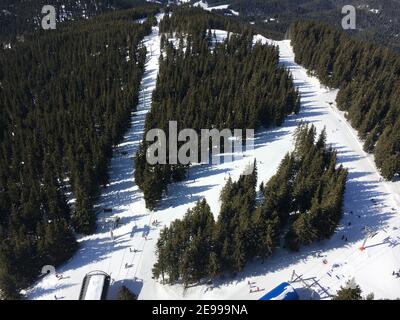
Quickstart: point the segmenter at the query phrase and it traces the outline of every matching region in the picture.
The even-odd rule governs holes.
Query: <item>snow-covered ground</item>
[[[113,208],[113,214],[101,214],[98,233],[80,240],[81,248],[72,259],[56,271],[64,276],[62,280],[57,280],[55,276],[47,276],[36,284],[29,292],[29,299],[77,299],[83,277],[90,271],[100,270],[111,274],[112,281],[108,298],[114,298],[121,285],[126,285],[139,295],[139,299],[257,299],[282,282],[290,280],[293,269],[309,284],[314,283],[314,298],[326,299],[348,280],[354,277],[365,293],[374,292],[376,298],[400,298],[400,279],[392,276],[392,272],[400,269],[400,184],[381,181],[370,155],[365,154],[355,132],[335,106],[336,90],[328,90],[320,85],[318,80],[307,75],[307,71],[294,62],[294,55],[289,41],[273,42],[280,47],[280,61],[292,72],[295,84],[300,89],[302,106],[300,114],[289,116],[282,127],[256,133],[254,152],[244,152],[244,158],[216,166],[206,165],[192,166],[188,181],[170,185],[168,197],[162,201],[157,211],[153,212],[146,211],[142,194],[134,182],[134,154],[142,137],[145,116],[150,106],[151,93],[155,86],[157,76],[160,39],[158,33],[158,27],[154,27],[152,35],[145,39],[146,47],[153,52],[147,64],[142,85],[145,93],[141,97],[137,112],[132,117],[132,126],[125,138],[125,142],[118,146],[110,171],[111,184],[104,192],[102,206]],[[215,216],[219,214],[219,194],[229,175],[236,180],[247,164],[256,158],[258,162],[259,182],[268,180],[275,172],[284,155],[293,149],[293,132],[301,120],[313,123],[320,130],[326,127],[329,142],[338,150],[339,161],[350,170],[345,197],[345,214],[337,233],[329,240],[302,249],[298,254],[280,250],[264,263],[258,262],[251,263],[235,278],[219,280],[212,285],[198,285],[185,290],[179,285],[165,286],[153,280],[151,271],[155,261],[155,247],[160,229],[175,219],[180,218],[200,199],[206,198]],[[367,242],[365,251],[359,250],[364,238],[363,229],[367,226],[378,233]],[[120,226],[114,230],[112,241],[105,218],[121,217]],[[294,284],[302,297],[310,296],[301,281]],[[250,293],[249,282],[261,290],[257,293]],[[257,40],[272,43],[266,39],[258,36]],[[344,234],[348,241],[341,240]]]
[[[200,7],[206,10],[210,11],[215,9],[216,10],[223,10],[228,8],[229,6],[229,4],[216,6],[210,7],[207,2],[203,1],[199,1],[195,3],[194,2],[193,6],[198,7]]]
[[[213,10],[228,10],[228,9],[230,5],[228,4],[221,5],[215,6],[209,6],[207,2],[202,0],[193,4],[194,7],[199,7],[203,9],[211,12]],[[229,9],[232,15],[238,16],[239,14],[239,12]]]

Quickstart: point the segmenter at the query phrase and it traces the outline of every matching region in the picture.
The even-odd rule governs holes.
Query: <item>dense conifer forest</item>
[[[142,41],[156,23],[155,15],[161,6],[154,4],[144,4],[147,0],[56,0],[52,1],[32,0],[20,1],[4,0],[0,9],[0,299],[22,299],[21,290],[30,286],[39,276],[44,265],[58,266],[71,258],[79,247],[77,238],[95,233],[97,214],[102,208],[96,204],[102,188],[107,188],[109,164],[114,150],[130,125],[132,112],[137,104],[147,51]],[[153,93],[151,109],[147,115],[144,134],[156,127],[168,133],[169,121],[176,121],[179,129],[192,128],[200,135],[201,129],[250,129],[261,130],[280,126],[288,115],[299,112],[301,99],[289,72],[279,64],[279,53],[276,47],[254,43],[253,36],[257,33],[291,38],[297,62],[303,65],[326,86],[339,89],[337,103],[364,142],[364,150],[375,155],[376,165],[386,179],[400,179],[400,56],[390,49],[359,40],[328,25],[309,21],[295,22],[287,32],[286,28],[297,15],[319,21],[314,12],[329,14],[338,8],[332,1],[306,0],[232,0],[231,8],[241,11],[240,17],[233,17],[229,8],[216,14],[196,8],[170,5],[173,15],[166,15],[160,26],[162,51],[156,88]],[[229,178],[220,195],[220,210],[218,216],[213,214],[205,199],[200,201],[181,218],[162,229],[156,247],[157,260],[152,269],[154,278],[168,284],[183,283],[185,287],[240,273],[250,261],[266,262],[276,250],[298,251],[304,246],[332,237],[342,217],[347,170],[337,164],[337,153],[326,141],[325,129],[318,135],[314,125],[300,124],[295,133],[295,149],[283,158],[274,176],[258,185],[256,159],[252,175],[242,175],[236,182]],[[167,193],[169,183],[186,179],[190,164],[150,165],[145,156],[151,142],[142,142],[135,157],[135,182],[143,192],[147,207],[153,210]],[[58,30],[40,30],[40,9],[45,4],[54,4],[57,10]],[[368,28],[362,37],[399,49],[398,39],[378,38],[379,19],[368,20]],[[361,299],[361,289],[344,287],[338,292],[336,299]],[[139,296],[123,285],[117,296],[121,300],[135,300]],[[213,29],[228,30],[227,40],[219,42]],[[378,5],[378,0],[359,0],[358,4]],[[387,24],[392,32],[397,31],[398,22],[393,16],[393,24]],[[399,0],[388,0],[384,12]],[[208,0],[209,4],[221,4],[220,0]],[[361,17],[370,15],[368,6]],[[134,22],[147,17],[143,23]],[[295,2],[295,6],[282,15]]]
[[[177,9],[172,18],[165,17],[161,24],[161,30],[165,33],[162,39],[163,56],[160,63],[160,70],[151,108],[146,120],[146,132],[153,128],[163,129],[167,133],[169,121],[178,121],[178,130],[186,128],[194,128],[199,135],[201,129],[255,129],[281,125],[286,115],[299,111],[299,98],[290,76],[285,69],[278,65],[279,55],[277,48],[259,44],[253,45],[253,34],[244,27],[239,34],[233,34],[223,43],[217,44],[212,28],[230,29],[229,20],[225,20],[197,9]],[[135,176],[136,182],[144,192],[145,199],[148,207],[153,209],[166,190],[169,182],[181,180],[185,177],[187,166],[179,165],[149,165],[146,160],[146,153],[149,143],[144,142],[136,157],[136,167]],[[179,43],[176,48],[168,39],[174,30]],[[238,31],[239,26],[233,27]]]
[[[143,6],[147,4],[146,0],[2,0],[0,4],[0,43],[6,44],[13,43],[17,38],[20,42],[25,35],[41,29],[41,21],[45,14],[42,14],[41,11],[44,5],[49,5],[54,6],[56,13],[56,20],[58,23],[58,27],[64,22],[88,19],[97,15],[119,9],[124,9]]]
[[[223,4],[229,4],[228,10],[213,10],[213,12],[225,15],[231,15],[230,8],[239,13],[238,20],[254,23],[253,27],[265,35],[274,39],[283,39],[287,33],[289,26],[293,23],[299,20],[309,20],[327,23],[336,28],[341,29],[341,22],[343,17],[342,10],[343,6],[348,5],[353,5],[356,9],[357,30],[348,30],[346,32],[357,38],[362,39],[377,44],[386,46],[400,52],[400,0],[232,0],[230,1],[212,0],[205,1],[211,6]],[[197,0],[192,0],[192,3],[197,2]]]
[[[213,10],[213,12],[223,17],[228,16],[235,18],[235,23],[253,23],[258,32],[274,39],[283,39],[290,25],[297,20],[310,20],[324,22],[341,29],[341,21],[343,17],[341,10],[344,5],[353,5],[357,10],[357,30],[347,32],[359,38],[378,44],[390,47],[400,52],[400,0],[267,0],[233,0],[229,1],[219,0],[203,0],[211,6],[223,4],[229,4],[229,9]],[[42,16],[41,11],[42,5],[53,5],[57,12],[57,22],[89,18],[108,11],[142,6],[148,2],[144,0],[28,0],[21,1],[4,0],[0,4],[0,43],[7,44],[27,32],[39,29]],[[160,0],[156,2],[165,5],[175,3],[184,4],[179,0]],[[237,16],[233,15],[230,9],[234,10],[240,14]],[[193,4],[199,0],[184,1]]]
[[[66,25],[59,29],[30,35],[11,49],[0,52],[0,288],[2,297],[17,298],[20,289],[26,287],[39,274],[43,265],[57,265],[69,258],[77,248],[75,233],[89,234],[96,229],[96,216],[93,206],[101,186],[107,184],[107,172],[113,146],[119,142],[130,123],[130,115],[137,103],[140,83],[144,68],[146,50],[141,43],[144,36],[150,33],[156,7],[130,11],[121,11]],[[145,24],[136,24],[133,20],[149,16]],[[72,209],[69,202],[73,197],[75,201]]]
[[[400,56],[389,49],[375,46],[361,41],[357,41],[326,25],[312,22],[298,22],[293,25],[290,31],[290,35],[296,56],[296,61],[315,73],[324,84],[331,87],[340,88],[337,98],[338,108],[345,111],[348,119],[364,141],[364,150],[374,153],[376,163],[383,176],[388,179],[396,178],[400,173]]]
[[[337,167],[336,152],[326,145],[326,135],[324,130],[317,138],[315,126],[301,125],[296,132],[295,152],[287,154],[281,163],[277,173],[264,185],[260,187],[261,200],[257,200],[257,169],[250,175],[243,175],[234,183],[230,177],[220,195],[221,207],[218,219],[214,219],[206,200],[199,201],[194,208],[190,209],[182,220],[176,220],[161,231],[157,246],[157,261],[153,269],[154,277],[170,284],[180,281],[186,286],[213,279],[227,273],[234,274],[243,270],[247,262],[256,259],[266,260],[280,245],[291,250],[297,250],[303,245],[330,238],[334,232],[342,216],[342,208],[347,174],[347,170],[341,166]]]

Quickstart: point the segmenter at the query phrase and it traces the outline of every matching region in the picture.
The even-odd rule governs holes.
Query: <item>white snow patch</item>
[[[258,42],[259,42],[264,45],[275,45],[274,41],[271,40],[259,34],[258,34],[254,36],[253,40],[253,44],[257,43]]]
[[[199,1],[193,4],[194,7],[198,7],[202,8],[206,10],[209,8],[208,3],[201,0],[202,1]]]
[[[146,22],[147,21],[147,17],[139,19],[138,19],[134,21],[134,22],[138,24],[142,24]]]
[[[211,12],[213,10],[228,10],[230,4],[220,5],[216,6],[212,6],[210,7],[206,1],[201,0],[193,4],[194,7],[199,7],[203,9]],[[239,12],[229,9],[232,15],[238,16],[239,14]]]
[[[217,43],[221,43],[225,41],[228,37],[228,32],[224,30],[214,29],[210,29],[211,33],[213,36],[214,37],[215,35],[215,39]]]

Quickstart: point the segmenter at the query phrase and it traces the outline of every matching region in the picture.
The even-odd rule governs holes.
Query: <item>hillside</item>
[[[274,44],[279,47],[279,60],[291,73],[301,96],[301,108],[299,114],[288,116],[280,127],[260,131],[255,138],[255,150],[246,153],[235,161],[214,166],[192,166],[189,170],[189,179],[171,184],[168,189],[168,194],[154,211],[146,209],[143,194],[131,177],[136,165],[129,158],[137,151],[143,135],[134,133],[144,129],[144,118],[150,112],[151,93],[156,84],[161,43],[159,29],[155,27],[151,36],[146,39],[147,46],[152,48],[142,83],[143,93],[140,99],[137,112],[132,117],[132,130],[127,133],[112,161],[110,176],[111,185],[102,194],[101,207],[113,207],[113,213],[102,213],[99,217],[100,225],[95,234],[81,239],[81,248],[72,260],[56,270],[66,278],[59,281],[49,275],[36,284],[28,293],[30,299],[54,299],[54,295],[68,299],[76,299],[81,280],[88,271],[100,269],[112,274],[113,281],[109,295],[112,300],[122,283],[127,286],[142,299],[258,299],[262,294],[283,281],[290,281],[294,269],[312,288],[306,291],[302,282],[292,283],[304,299],[329,299],[349,280],[354,278],[365,294],[373,292],[376,298],[397,299],[400,294],[397,280],[391,273],[398,268],[400,222],[396,213],[400,207],[400,186],[398,182],[384,182],[370,156],[363,151],[360,140],[343,115],[336,107],[335,101],[338,91],[328,89],[294,61],[295,56],[289,41],[274,42],[258,36],[263,43]],[[203,282],[185,289],[181,284],[167,285],[153,279],[151,272],[157,260],[155,251],[160,234],[164,227],[179,226],[174,220],[183,218],[189,209],[194,211],[199,200],[206,199],[215,222],[221,212],[220,194],[229,179],[236,183],[247,165],[256,159],[258,182],[267,182],[276,174],[280,163],[288,152],[295,150],[294,135],[299,124],[305,122],[315,125],[317,132],[326,131],[326,144],[337,149],[337,162],[349,170],[343,202],[343,215],[333,235],[328,239],[303,246],[298,252],[289,252],[283,248],[278,249],[264,263],[257,259],[247,263],[242,270],[234,275],[225,275],[210,282]],[[114,231],[111,239],[107,219],[120,218],[122,222]],[[375,236],[366,242],[364,252],[359,249],[364,241],[366,227],[375,231]],[[236,201],[231,205],[235,208],[245,207],[245,202]],[[218,39],[223,42],[227,33],[220,30]],[[379,272],[379,277],[370,276]]]
[[[41,29],[41,22],[43,15],[41,12],[43,5],[51,5],[55,7],[57,16],[56,19],[58,23],[79,20],[85,20],[102,13],[113,11],[117,9],[124,9],[142,6],[148,3],[144,0],[53,0],[27,0],[23,1],[7,0],[2,0],[0,4],[0,42],[6,45],[18,38],[21,42],[23,34],[36,32]]]
[[[96,299],[120,300],[188,299],[257,300],[280,284],[288,285],[300,300],[400,299],[400,55],[396,53],[399,0],[378,1],[360,0],[350,2],[359,8],[358,30],[350,32],[340,29],[342,1],[300,0],[164,1],[122,0],[53,1],[58,13],[56,30],[42,30],[39,25],[41,1],[2,1],[0,64],[0,299],[57,300]],[[90,282],[93,272],[100,273]]]
[[[222,4],[228,4],[227,9],[217,10],[213,11],[222,14],[230,14],[228,10],[233,10],[238,13],[238,19],[253,23],[263,33],[276,39],[283,39],[290,25],[297,20],[312,20],[327,23],[341,29],[341,21],[343,16],[340,11],[344,5],[353,5],[357,10],[357,30],[350,32],[359,38],[392,48],[399,52],[400,48],[400,0],[394,0],[308,0],[228,0],[224,1],[218,0],[207,0],[208,6],[217,8]],[[199,2],[194,0],[191,3]]]

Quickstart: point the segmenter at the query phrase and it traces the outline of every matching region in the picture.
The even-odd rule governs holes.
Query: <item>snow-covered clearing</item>
[[[193,4],[194,7],[199,7],[203,9],[211,12],[213,10],[228,10],[229,6],[230,6],[229,4],[214,6],[209,6],[207,2],[202,0],[203,1],[199,1]],[[238,16],[239,14],[239,12],[229,9],[232,15]]]
[[[81,248],[71,260],[56,271],[64,276],[61,281],[52,276],[47,276],[36,284],[29,292],[29,299],[60,299],[77,299],[83,277],[90,271],[100,270],[111,274],[112,281],[108,296],[113,299],[123,283],[138,294],[140,299],[257,299],[283,281],[289,281],[293,270],[309,283],[314,282],[314,298],[326,299],[348,280],[354,277],[365,293],[374,292],[376,298],[400,298],[400,278],[393,277],[392,272],[400,269],[400,183],[382,182],[371,157],[365,154],[355,132],[345,120],[344,115],[335,108],[336,90],[328,90],[321,86],[318,80],[307,75],[306,70],[294,62],[294,55],[289,41],[273,42],[280,47],[280,61],[291,71],[302,96],[302,108],[300,114],[289,116],[282,127],[256,133],[254,152],[244,152],[244,158],[216,166],[206,165],[193,166],[187,181],[170,185],[167,198],[162,201],[157,211],[151,212],[145,209],[143,197],[133,180],[134,164],[133,157],[143,134],[144,119],[151,103],[151,93],[155,86],[158,68],[158,58],[160,53],[158,28],[154,26],[152,35],[145,39],[146,47],[152,52],[146,68],[142,86],[145,92],[141,97],[137,112],[132,117],[132,127],[127,134],[124,142],[118,147],[112,162],[110,174],[111,180],[110,186],[104,191],[102,206],[114,209],[112,213],[99,215],[98,232],[91,236],[80,239]],[[185,290],[179,285],[165,286],[153,280],[151,270],[155,260],[155,245],[161,228],[180,217],[200,199],[206,198],[213,212],[217,217],[219,210],[219,194],[228,176],[237,179],[247,164],[257,157],[259,182],[268,180],[275,172],[284,155],[293,149],[293,132],[301,120],[313,123],[320,130],[326,127],[329,142],[338,150],[339,161],[350,170],[345,199],[345,214],[337,233],[329,240],[302,249],[297,254],[279,250],[263,264],[259,262],[250,263],[236,278],[227,278],[217,281],[212,285],[198,285]],[[359,250],[364,238],[363,229],[366,225],[378,233],[367,242],[365,251]],[[120,226],[114,230],[112,241],[105,219],[120,216]],[[295,282],[294,286],[302,297],[310,297],[302,282]],[[250,285],[259,287],[260,293],[250,293]],[[258,36],[257,40],[270,43],[267,39]],[[341,240],[344,234],[348,241]]]

